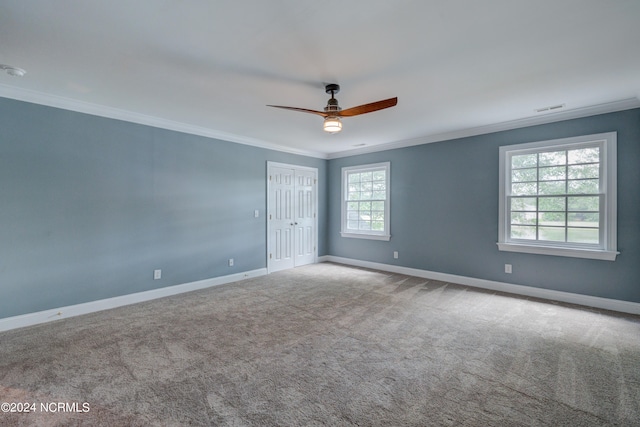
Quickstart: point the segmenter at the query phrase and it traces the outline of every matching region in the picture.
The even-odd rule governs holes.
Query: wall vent
[[[565,104],[557,104],[559,105],[555,105],[541,108],[534,110],[535,112],[539,113],[557,110],[565,107]]]

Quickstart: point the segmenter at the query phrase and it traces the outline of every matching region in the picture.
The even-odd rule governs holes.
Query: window
[[[616,132],[500,147],[500,181],[499,250],[609,260],[613,261],[618,253],[616,249]]]
[[[389,223],[390,162],[342,168],[342,221],[341,236],[350,237],[383,240],[390,240]]]

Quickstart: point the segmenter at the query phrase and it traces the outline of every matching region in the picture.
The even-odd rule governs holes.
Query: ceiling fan
[[[323,111],[320,111],[294,107],[271,105],[266,105],[268,106],[319,115],[325,118],[323,128],[326,132],[335,133],[340,132],[342,128],[341,118],[355,116],[372,112],[392,107],[397,105],[397,97],[366,104],[344,110],[339,107],[335,94],[341,90],[339,84],[327,84],[325,87],[325,92],[332,95]]]

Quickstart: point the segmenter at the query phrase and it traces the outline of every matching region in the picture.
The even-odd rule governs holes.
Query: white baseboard
[[[374,269],[424,278],[454,283],[474,287],[556,301],[603,309],[632,314],[640,314],[640,303],[604,298],[559,291],[512,284],[430,271],[386,264],[333,256],[320,256],[318,262],[332,262]]]
[[[632,314],[640,314],[640,303],[631,302],[525,286],[411,268],[341,257],[327,255],[318,257],[318,262],[333,262],[391,272],[464,285],[474,287],[562,302]],[[267,274],[267,269],[263,268],[250,271],[183,284],[100,300],[69,306],[0,319],[0,332],[43,323],[151,300],[238,281]]]
[[[177,285],[131,294],[63,307],[0,319],[0,332],[76,316],[142,302],[164,297],[234,282],[253,277],[267,275],[266,267],[254,270]]]

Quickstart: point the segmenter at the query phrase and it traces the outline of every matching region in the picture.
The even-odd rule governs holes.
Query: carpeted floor
[[[0,425],[209,426],[621,426],[640,425],[640,317],[521,298],[413,277],[330,264],[316,264],[227,285],[0,334],[0,402],[37,404],[34,413],[0,413]]]

